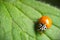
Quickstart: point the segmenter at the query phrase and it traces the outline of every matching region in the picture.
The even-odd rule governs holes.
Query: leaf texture
[[[60,40],[60,21],[59,23],[60,19],[60,10],[58,8],[51,6],[48,4],[42,3],[44,2],[39,2],[35,0],[9,0],[11,1],[7,0],[3,0],[5,1],[1,0],[0,5],[0,40]],[[43,15],[48,16],[52,19],[52,21],[53,23],[51,28],[46,30],[46,31],[41,34],[39,33],[36,34],[34,28],[35,23],[41,16],[45,16]]]

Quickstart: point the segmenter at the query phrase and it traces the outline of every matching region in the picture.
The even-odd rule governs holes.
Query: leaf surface
[[[39,2],[35,0],[9,0],[11,1],[7,0],[3,0],[5,1],[1,0],[0,5],[0,40],[60,40],[60,21],[59,23],[60,19],[60,10],[59,9],[49,5],[50,4],[46,4],[42,2]],[[49,16],[52,20],[53,23],[50,29],[48,29],[44,32],[42,34],[38,33],[36,35],[34,28],[35,22],[41,17],[45,15],[45,16]]]

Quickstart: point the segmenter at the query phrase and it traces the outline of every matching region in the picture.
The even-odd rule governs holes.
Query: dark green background
[[[60,0],[39,0],[37,1],[42,1],[50,4],[59,8],[60,8]]]

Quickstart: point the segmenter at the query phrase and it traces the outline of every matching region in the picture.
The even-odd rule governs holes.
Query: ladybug
[[[38,21],[38,30],[42,31],[47,29],[51,27],[52,23],[52,20],[47,16],[42,16]]]

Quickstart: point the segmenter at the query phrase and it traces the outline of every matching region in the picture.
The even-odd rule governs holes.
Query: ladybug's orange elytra
[[[52,24],[52,20],[47,16],[43,16],[39,19],[39,23],[46,25],[47,28],[50,28]]]

